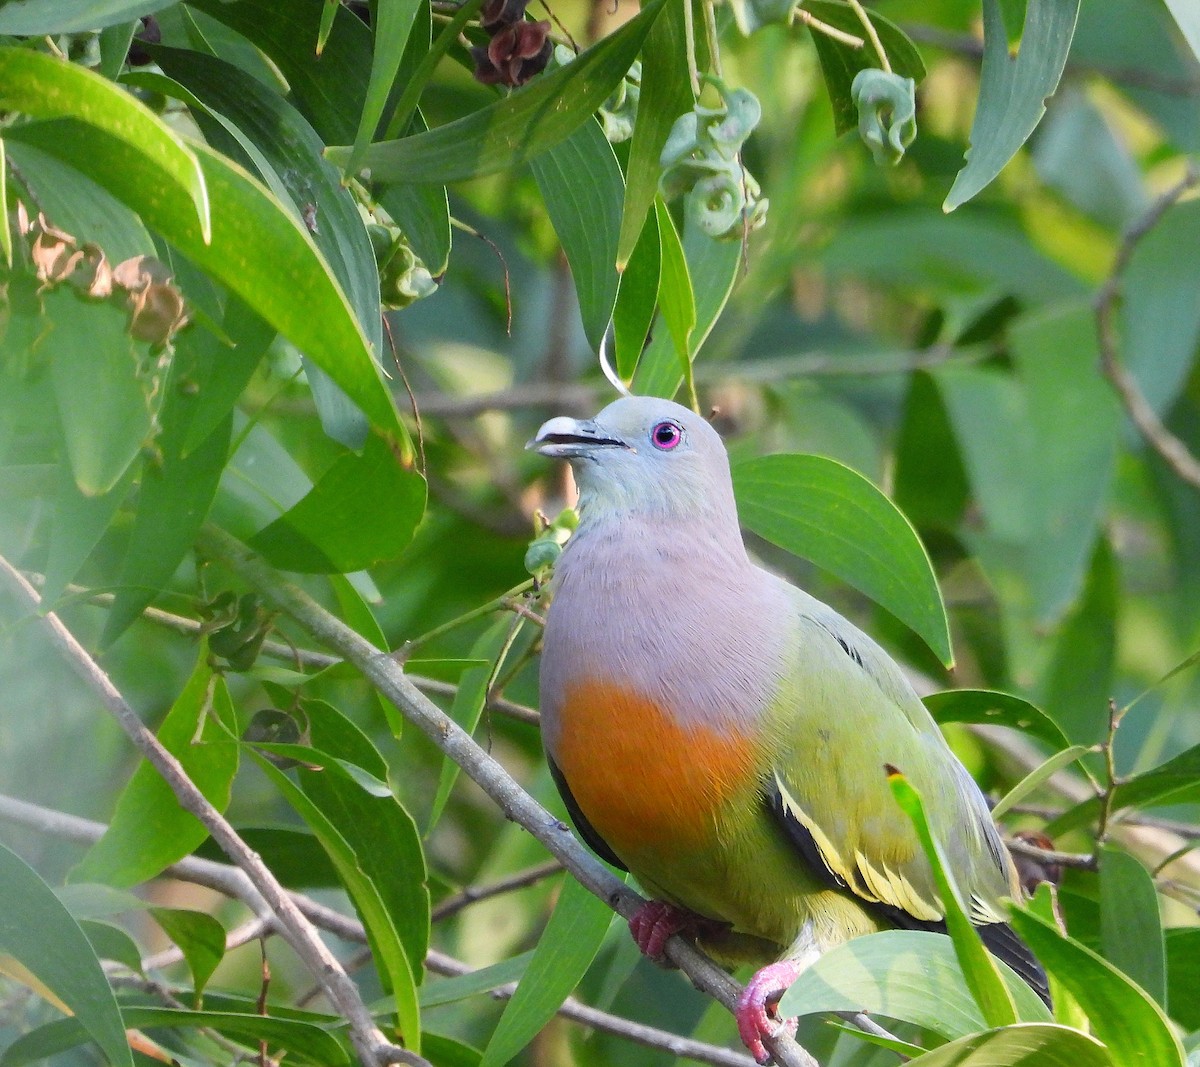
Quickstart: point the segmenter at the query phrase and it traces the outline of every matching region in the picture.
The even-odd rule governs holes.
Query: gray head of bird
[[[615,515],[638,515],[650,518],[695,518],[706,515],[716,522],[730,522],[736,531],[736,515],[726,450],[719,435],[701,416],[672,401],[650,397],[622,397],[606,407],[593,419],[579,420],[561,415],[544,423],[528,447],[548,457],[565,459],[571,464],[580,493],[580,513],[583,523]]]

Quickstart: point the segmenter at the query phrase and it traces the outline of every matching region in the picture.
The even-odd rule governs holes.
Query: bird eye
[[[676,423],[672,421],[664,421],[655,425],[650,433],[651,440],[655,447],[664,451],[669,451],[675,448],[681,443],[683,436],[682,428]]]

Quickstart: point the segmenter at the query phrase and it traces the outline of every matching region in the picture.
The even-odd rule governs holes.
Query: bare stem
[[[20,604],[31,611],[56,647],[117,722],[136,747],[170,787],[181,807],[199,820],[230,859],[242,870],[279,920],[281,932],[349,1024],[354,1047],[364,1064],[379,1065],[399,1062],[429,1067],[423,1058],[393,1046],[379,1030],[350,978],[261,858],[240,837],[232,826],[196,787],[176,757],[161,745],[101,668],[52,611],[40,616],[41,599],[37,592],[5,558],[0,555],[0,575]]]
[[[1108,277],[1097,293],[1094,304],[1101,368],[1117,393],[1128,415],[1143,438],[1163,459],[1179,478],[1200,490],[1200,463],[1183,441],[1167,429],[1142,392],[1136,379],[1121,362],[1115,317],[1124,274],[1140,241],[1155,227],[1169,209],[1186,193],[1200,184],[1200,170],[1191,161],[1183,178],[1160,195],[1126,231]]]
[[[874,26],[859,0],[848,0],[849,4],[856,14],[866,33],[867,38],[871,43],[877,55],[882,69],[888,73],[892,73],[892,68],[878,34]]]
[[[474,903],[533,885],[562,871],[562,864],[555,859],[518,872],[483,886],[469,886],[442,901],[431,910],[431,921],[436,922],[446,919]]]
[[[243,545],[224,532],[210,525],[203,528],[199,541],[208,558],[219,560],[318,640],[354,664],[375,687],[489,795],[506,817],[521,824],[548,849],[579,882],[625,917],[630,917],[645,902],[577,842],[567,825],[546,811],[474,740],[418,690],[391,656],[381,652],[297,587],[285,582]],[[740,988],[733,979],[687,941],[675,936],[667,945],[667,956],[702,990],[732,1010]],[[788,1037],[779,1037],[767,1043],[781,1067],[812,1067],[813,1059]]]
[[[866,43],[864,39],[841,30],[819,19],[801,7],[795,10],[795,17],[799,18],[811,31],[820,33],[855,49],[862,49]]]

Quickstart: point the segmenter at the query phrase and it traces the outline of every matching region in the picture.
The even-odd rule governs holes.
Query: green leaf
[[[506,1008],[484,1052],[480,1067],[503,1067],[545,1026],[588,969],[613,918],[611,909],[572,878],[567,877],[554,910],[519,986]]]
[[[121,480],[151,434],[156,405],[144,369],[152,363],[148,343],[135,341],[128,331],[128,313],[116,303],[88,301],[69,286],[63,286],[43,294],[44,316],[47,324],[37,350],[48,359],[68,458],[79,491],[90,498],[107,495]]]
[[[1165,930],[1165,937],[1170,1013],[1172,1018],[1180,1023],[1190,1032],[1200,1028],[1200,996],[1196,996],[1200,988],[1200,929],[1192,926]]]
[[[741,261],[741,244],[736,241],[719,241],[706,236],[689,217],[685,222],[682,245],[694,294],[695,324],[690,332],[689,347],[692,361],[699,351],[729,298]],[[634,380],[634,392],[643,395],[674,397],[682,380],[679,361],[670,329],[658,330],[643,354]]]
[[[549,215],[572,272],[585,333],[593,348],[599,349],[617,301],[619,279],[615,264],[624,182],[620,166],[597,121],[588,118],[567,139],[535,157],[530,163]]]
[[[656,214],[647,218],[641,234],[622,275],[613,317],[614,333],[615,369],[620,378],[627,382],[632,379],[641,356],[654,318],[661,278],[661,249]]]
[[[1022,1063],[1035,1064],[1039,1067],[1113,1067],[1113,1063],[1103,1045],[1092,1037],[1065,1026],[1041,1023],[1024,1023],[967,1036],[909,1061],[912,1067],[992,1067]]]
[[[281,883],[291,889],[314,888],[336,888],[339,884],[336,871],[316,837],[303,829],[278,826],[239,826],[238,832],[245,842],[259,855]],[[194,852],[199,857],[220,862],[226,861],[225,853],[210,838]]]
[[[410,957],[396,925],[396,919],[405,919],[409,930],[419,929],[420,915],[391,912],[382,893],[393,883],[403,892],[413,883],[414,874],[424,878],[423,860],[420,872],[389,867],[394,861],[387,851],[387,844],[404,838],[392,835],[407,815],[395,800],[363,791],[358,777],[350,774],[337,759],[307,746],[272,745],[260,747],[322,767],[320,774],[308,772],[302,789],[258,752],[251,750],[261,769],[318,838],[337,869],[342,882],[366,928],[380,974],[393,995],[399,1025],[407,1047],[419,1052],[419,1015],[413,965],[420,966],[424,956]],[[371,877],[382,867],[388,867],[384,881]],[[357,850],[344,834],[354,832],[360,846]],[[376,835],[376,824],[385,831],[382,842]],[[410,834],[420,848],[414,825]],[[427,910],[424,927],[428,930]]]
[[[130,1028],[208,1028],[243,1042],[257,1051],[258,1042],[266,1042],[273,1048],[287,1049],[289,1062],[301,1062],[319,1067],[349,1067],[351,1060],[339,1041],[324,1029],[309,1022],[251,1013],[182,1010],[169,1008],[126,1006],[123,1010],[125,1022]],[[13,1067],[41,1060],[79,1045],[86,1038],[73,1018],[49,1024],[22,1036],[9,1047],[0,1061],[5,1067]]]
[[[988,690],[945,690],[926,696],[922,700],[939,725],[951,722],[974,723],[1009,727],[1044,741],[1057,751],[1067,748],[1070,743],[1058,726],[1044,711],[1025,699],[1012,694]]]
[[[86,175],[53,155],[10,137],[6,144],[6,151],[20,182],[53,224],[80,239],[98,244],[113,265],[139,255],[156,255],[154,242],[138,215]]]
[[[858,127],[858,112],[851,93],[851,85],[860,70],[880,67],[880,61],[869,41],[861,48],[854,48],[814,29],[812,36],[833,110],[835,131],[839,135]],[[867,13],[883,45],[894,74],[921,82],[926,72],[920,53],[902,30],[883,16],[872,10]],[[864,38],[864,29],[856,13],[848,4],[832,0],[805,0],[804,9],[823,22],[859,38]]]
[[[119,962],[133,973],[142,973],[141,952],[133,938],[122,928],[113,924],[89,919],[80,919],[79,924],[99,959]]]
[[[1054,979],[1061,984],[1085,1011],[1091,1023],[1093,1033],[1108,1049],[1113,1062],[1121,1067],[1183,1067],[1183,1051],[1168,1020],[1158,1005],[1114,967],[1086,947],[1063,935],[1049,922],[1027,910],[1014,907],[1011,911],[1011,924]]]
[[[0,34],[19,36],[35,36],[65,34],[101,29],[146,15],[171,5],[177,0],[8,0],[0,8]]]
[[[108,80],[76,64],[68,63],[34,50],[0,47],[0,106],[39,118],[71,117],[120,140],[126,154],[132,154],[154,177],[156,185],[168,182],[191,202],[187,223],[198,226],[198,237],[206,244],[211,238],[210,204],[203,169],[183,139],[147,107]],[[0,11],[0,28],[5,13]]]
[[[64,120],[50,123],[26,124],[8,132],[80,168],[119,199],[141,212],[143,219],[198,266],[225,285],[325,371],[377,428],[393,437],[408,456],[413,449],[367,341],[343,293],[303,226],[254,178],[206,146],[195,144],[213,207],[213,240],[206,244],[174,190],[117,140],[79,123]]]
[[[76,576],[93,549],[116,515],[133,482],[136,466],[131,464],[125,474],[109,492],[101,496],[86,496],[80,492],[65,464],[58,467],[58,481],[51,532],[50,549],[42,595],[48,603],[54,604]]]
[[[657,221],[661,260],[658,302],[678,359],[688,396],[694,397],[694,385],[691,357],[690,336],[697,320],[695,297],[683,248],[666,204],[659,196],[654,203]]]
[[[389,642],[367,601],[350,579],[341,574],[330,574],[329,580],[339,603],[342,620],[381,651],[388,651]],[[403,716],[391,702],[383,698],[374,687],[370,687],[370,699],[378,709],[382,718],[386,720],[393,737],[399,738],[403,735],[405,721]],[[353,668],[349,669],[357,676],[357,671]]]
[[[207,913],[190,910],[167,908],[151,908],[150,913],[169,938],[182,952],[193,977],[193,989],[198,999],[213,973],[224,957],[226,942],[226,931],[219,921]]]
[[[481,1056],[479,1050],[457,1039],[426,1031],[422,1040],[424,1054],[435,1067],[478,1067]]]
[[[507,171],[565,140],[589,118],[626,74],[666,0],[652,0],[636,17],[573,61],[523,87],[499,101],[429,132],[370,146],[361,159],[377,182],[447,183]],[[329,148],[325,155],[344,167],[351,153],[347,148]]]
[[[11,269],[13,264],[13,252],[12,237],[7,208],[8,201],[7,186],[7,180],[8,166],[4,141],[0,138],[0,204],[5,208],[0,213],[0,259],[6,268]]]
[[[321,157],[324,144],[303,117],[277,93],[237,67],[201,53],[160,47],[150,50],[161,68],[189,90],[185,98],[202,102],[195,116],[210,145],[237,159],[245,153],[244,163],[256,171],[277,197],[307,229],[345,294],[378,362],[382,355],[383,341],[378,270],[368,235],[354,198],[342,184],[335,168]],[[324,404],[325,391],[318,387],[313,391],[326,433],[351,448],[361,447],[367,431],[361,414],[342,399]]]
[[[529,951],[466,974],[426,983],[421,989],[420,1002],[423,1009],[457,1002],[489,991],[497,987],[520,979],[526,972],[535,950]]]
[[[157,876],[164,868],[191,853],[208,835],[207,829],[192,815],[181,808],[173,792],[154,767],[142,759],[120,797],[108,829],[71,873],[74,882],[96,881],[119,887],[134,886]],[[207,662],[207,649],[202,647],[193,673],[158,729],[158,740],[180,761],[186,774],[219,811],[228,804],[232,780],[238,766],[238,751],[223,724],[235,722],[233,708],[223,679],[214,675]]]
[[[872,1015],[914,1023],[950,1041],[986,1028],[987,1023],[970,992],[949,936],[925,931],[890,930],[853,939],[826,952],[811,968],[805,970],[779,1003],[781,1016],[842,1011],[865,1011]],[[1005,964],[998,965],[1016,1004],[1021,1019],[1028,1021],[1050,1021],[1050,1012],[1030,987]]]
[[[350,159],[345,168],[355,173],[362,155],[373,136],[381,118],[400,65],[420,4],[420,0],[378,0],[373,9],[374,50],[366,96]]]
[[[997,820],[1061,769],[1073,763],[1087,753],[1094,751],[1093,746],[1074,745],[1055,753],[1032,770],[1005,795],[992,809],[992,817]]]
[[[1116,846],[1105,844],[1100,847],[1100,884],[1101,940],[1104,957],[1133,981],[1165,1009],[1167,1005],[1166,953],[1156,888],[1152,876],[1138,859]]]
[[[913,823],[931,868],[945,914],[945,923],[968,986],[990,1027],[1006,1026],[1018,1020],[1015,1002],[1003,979],[996,959],[988,952],[964,909],[963,900],[939,843],[934,837],[926,816],[921,796],[902,773],[891,769],[888,775],[889,784],[896,799]]]
[[[118,591],[100,638],[104,648],[116,640],[169,581],[192,544],[211,507],[228,454],[232,423],[228,415],[203,443],[186,456],[182,453],[187,427],[184,415],[193,400],[179,382],[180,364],[172,367],[162,418],[163,431],[159,441],[159,456],[144,463],[136,514],[121,572]]]
[[[619,270],[625,272],[637,245],[651,228],[648,216],[655,199],[661,170],[660,156],[675,119],[692,110],[694,104],[687,58],[683,2],[672,2],[667,4],[649,32],[642,50],[642,75],[639,102],[630,148],[616,262]]]
[[[1079,0],[1028,0],[1019,52],[1014,57],[1009,48],[1009,35],[1000,0],[983,0],[984,44],[979,96],[965,165],[956,178],[942,208],[949,213],[987,187],[1030,136],[1045,112],[1044,100],[1054,93],[1065,65],[1079,10]]]
[[[249,544],[277,568],[310,573],[351,572],[397,558],[408,544],[425,507],[425,480],[399,457],[386,442],[372,434],[361,454],[343,453],[302,500],[254,536]]]
[[[742,523],[757,534],[787,550],[811,560],[869,596],[916,632],[948,667],[953,661],[945,609],[929,557],[911,525],[887,498],[865,478],[838,462],[812,455],[771,455],[737,463],[733,467],[734,487]]]
[[[511,618],[503,616],[495,621],[474,644],[470,652],[471,659],[482,661],[477,665],[468,666],[461,675],[449,714],[452,719],[469,734],[473,733],[482,715],[489,689],[499,667],[499,660],[511,646],[514,631]],[[426,838],[437,823],[461,770],[459,764],[448,757],[442,758],[437,791],[433,800],[425,831]]]
[[[1080,594],[1095,541],[1112,492],[1123,417],[1113,389],[1094,371],[1100,358],[1096,347],[1094,314],[1089,303],[1080,303],[1023,317],[1010,332],[1014,363],[1025,388],[1035,462],[1025,473],[1031,496],[1031,530],[1027,546],[1028,576],[1038,621],[1045,623],[1057,619]]]
[[[73,1022],[80,1030],[80,1040],[93,1039],[113,1067],[132,1067],[133,1061],[125,1035],[125,1022],[96,954],[81,928],[52,891],[30,866],[5,846],[0,843],[0,894],[5,904],[0,910],[0,952],[11,955],[74,1014]]]

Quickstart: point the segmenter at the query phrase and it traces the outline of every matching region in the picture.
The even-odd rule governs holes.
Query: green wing
[[[1017,894],[1014,869],[978,787],[950,750],[938,728],[895,663],[874,641],[825,605],[797,591],[800,631],[793,677],[772,717],[772,750],[779,753],[766,788],[769,805],[804,858],[832,882],[888,913],[899,913],[921,924],[937,924],[944,914],[930,869],[910,820],[895,802],[886,779],[885,764],[899,768],[922,794],[932,827],[976,925],[1005,922],[1002,899]]]

